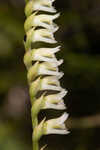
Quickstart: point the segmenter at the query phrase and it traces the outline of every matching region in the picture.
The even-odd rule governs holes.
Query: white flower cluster
[[[32,117],[34,121],[35,119],[41,109],[49,109],[64,110],[66,109],[65,105],[63,101],[63,97],[67,94],[67,91],[60,86],[60,82],[59,80],[63,75],[63,73],[59,71],[58,67],[63,63],[63,60],[57,60],[55,53],[56,54],[59,50],[60,52],[60,46],[58,46],[54,48],[41,48],[33,49],[31,48],[31,44],[37,42],[42,42],[52,44],[58,43],[57,42],[54,37],[54,34],[59,28],[53,21],[58,18],[60,14],[59,13],[50,15],[51,14],[45,14],[41,12],[56,13],[55,9],[52,5],[55,0],[30,0],[27,4],[25,9],[25,13],[27,18],[24,25],[26,36],[25,46],[26,52],[24,58],[24,62],[27,68],[28,72],[27,76],[30,88],[30,95],[32,103]],[[37,135],[36,137],[39,138],[38,135],[46,134],[65,134],[69,133],[66,128],[64,123],[67,118],[68,118],[68,114],[64,113],[61,117],[55,119],[47,120],[46,122],[45,118],[39,125],[34,127],[34,135],[38,134]],[[40,97],[37,96],[40,91],[42,91],[42,95],[40,95]],[[40,132],[39,134],[37,133]]]

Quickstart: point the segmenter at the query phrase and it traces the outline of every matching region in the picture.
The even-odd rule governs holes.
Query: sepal
[[[25,15],[28,17],[33,11],[33,1],[29,1],[26,5],[25,10]]]
[[[26,52],[24,56],[24,63],[27,69],[28,70],[32,65],[32,54],[31,50],[30,50]]]
[[[37,62],[32,66],[30,67],[28,71],[27,78],[29,82],[29,83],[33,81],[36,77],[37,76],[38,76],[39,62]]]
[[[32,104],[34,99],[35,99],[35,97],[40,90],[41,84],[41,78],[39,76],[39,78],[34,81],[35,82],[30,83],[29,93],[30,93],[31,100]]]
[[[45,104],[45,96],[44,98],[45,93],[43,94],[42,95],[42,96],[34,101],[32,105],[31,113],[32,115],[32,120],[36,120],[35,119],[41,109],[43,109],[43,108]]]
[[[40,137],[44,135],[44,123],[46,118],[44,118],[40,123],[40,124],[35,127],[33,133],[33,137],[34,141],[39,141],[40,138],[42,138]]]

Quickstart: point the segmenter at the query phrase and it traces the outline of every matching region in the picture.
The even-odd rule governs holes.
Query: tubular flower
[[[66,108],[63,98],[67,93],[67,91],[61,87],[59,79],[63,76],[64,72],[59,72],[59,68],[58,67],[63,63],[63,59],[59,60],[57,60],[56,55],[56,53],[60,51],[61,46],[54,47],[52,45],[58,42],[55,39],[54,34],[59,28],[54,22],[54,20],[58,18],[60,14],[55,12],[57,11],[55,9],[52,5],[55,0],[29,0],[26,5],[25,10],[26,20],[24,26],[24,27],[26,34],[26,39],[24,42],[26,52],[24,56],[24,63],[27,69],[27,77],[29,85],[29,92],[32,106],[31,110],[33,133],[32,140],[33,138],[33,150],[39,150],[38,142],[42,135],[53,134],[65,134],[69,133],[64,123],[68,117],[68,113],[64,113],[61,117],[54,119],[48,120],[47,121],[45,117],[39,124],[38,121],[38,115],[41,110],[46,109],[65,110]],[[36,43],[37,42],[41,42],[50,44],[53,48],[49,47],[42,47],[34,48],[32,47],[32,43]],[[46,12],[52,13],[56,13],[56,14],[49,15],[51,14],[45,14]],[[40,11],[44,11],[40,13],[39,14]]]

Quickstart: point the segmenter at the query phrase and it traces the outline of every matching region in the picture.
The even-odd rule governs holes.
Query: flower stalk
[[[26,0],[26,5],[25,10],[26,20],[24,26],[25,31],[26,35],[26,39],[24,42],[25,48],[24,63],[27,69],[27,76],[29,87],[29,92],[32,106],[31,111],[32,122],[33,132],[32,138],[33,142],[33,150],[39,150],[39,142],[40,138],[44,135],[53,134],[68,134],[69,132],[66,128],[65,124],[64,123],[68,117],[68,113],[64,113],[62,116],[55,119],[46,120],[46,118],[45,118],[39,123],[38,119],[38,115],[41,110],[46,109],[65,110],[66,108],[63,98],[67,93],[67,91],[61,87],[59,79],[63,76],[63,72],[59,72],[59,68],[58,68],[63,62],[63,60],[57,60],[56,55],[57,52],[60,51],[61,46],[53,47],[54,48],[44,47],[38,48],[36,49],[32,48],[32,43],[40,42],[47,43],[52,45],[58,42],[55,39],[54,34],[59,28],[54,22],[54,20],[58,18],[61,15],[58,13],[56,13],[56,9],[53,6],[53,2],[56,0]],[[46,12],[50,13],[54,13],[52,14],[46,14]],[[46,147],[44,147],[40,150],[42,150]]]

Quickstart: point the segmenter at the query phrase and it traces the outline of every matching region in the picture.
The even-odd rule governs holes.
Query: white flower
[[[62,99],[58,100],[60,99],[56,100],[58,99],[50,99],[46,98],[49,97],[44,95],[47,93],[42,93],[44,94],[40,96],[42,97],[40,97],[36,100],[34,102],[32,106],[32,117],[35,118],[38,113],[41,109],[51,109],[62,110],[66,109],[66,107]]]
[[[34,82],[30,83],[30,87],[29,91],[30,93],[31,99],[34,99],[38,92],[44,90],[48,91],[47,90],[59,91],[63,91],[64,90],[60,85],[60,83],[57,77],[53,76],[48,76],[44,78],[40,78],[40,77],[35,80]]]
[[[39,11],[53,12],[53,13],[57,11],[55,9],[52,5],[52,3],[56,0],[31,0],[33,1],[29,1],[26,6],[25,8],[25,12],[26,16],[28,16],[34,11],[40,10]]]
[[[38,41],[48,43],[52,44],[57,43],[57,42],[54,37],[53,34],[54,33],[46,29],[39,29],[37,30],[32,31],[34,32],[34,33],[32,37],[32,42],[38,42],[36,41],[40,42]]]
[[[49,75],[56,76],[60,79],[63,75],[63,73],[62,72],[58,72],[58,68],[57,67],[53,67],[52,64],[45,62],[46,63],[41,63],[38,70],[38,75]]]
[[[55,48],[47,48],[33,49],[31,52],[32,60],[35,61],[43,61],[48,62],[54,64],[54,66],[58,66],[62,64],[63,62],[63,60],[62,59],[58,61],[56,58],[55,53],[59,51],[60,50],[60,46],[59,46]]]
[[[67,92],[64,88],[60,93],[49,95],[45,96],[45,108],[49,108],[61,110],[67,109],[66,108],[62,98],[67,94]]]
[[[42,11],[51,12],[53,13],[57,11],[56,10],[52,5],[52,3],[56,0],[32,0],[28,2],[25,8],[25,13],[27,17],[34,11],[38,11],[36,10],[40,11],[38,10]]]
[[[63,75],[64,73],[63,72],[59,72],[58,69],[58,67],[55,67],[51,64],[53,63],[44,62],[42,63],[36,62],[33,66],[29,68],[27,76],[28,77],[28,81],[30,82],[34,80],[37,76],[43,75],[47,75],[56,76],[59,80]]]
[[[38,92],[42,90],[46,90],[47,92],[47,90],[62,91],[63,89],[60,85],[60,83],[58,79],[56,78],[58,77],[52,76],[48,76],[42,79],[40,77],[30,84],[30,94],[32,95],[36,95],[37,93]]]
[[[69,132],[69,130],[68,132],[64,123],[68,117],[68,114],[66,113],[64,113],[61,117],[54,119],[49,120],[45,122],[45,132],[46,136],[48,134],[68,134]]]
[[[29,16],[25,23],[25,30],[31,29],[29,28],[33,26],[35,27],[38,26],[43,27],[52,31],[55,32],[57,31],[59,27],[54,23],[53,24],[53,20],[57,18],[58,16],[59,18],[59,14],[53,15],[36,15],[36,17],[33,13],[30,17]]]
[[[42,108],[47,109],[51,109],[62,110],[66,109],[66,107],[63,101],[63,100],[58,101],[54,102],[52,100],[50,101],[45,101],[45,106]]]
[[[45,48],[33,49],[33,54],[35,50],[35,55],[36,53],[38,58],[38,54],[40,56],[43,56],[53,58],[55,53],[56,53],[61,50],[60,49],[61,46],[57,46],[56,48]]]
[[[60,14],[59,13],[55,15],[48,15],[44,14],[36,15],[38,13],[36,12],[34,13],[26,19],[24,26],[25,30],[26,31],[30,29],[31,27],[35,27],[40,26],[38,27],[43,27],[52,31],[55,32],[58,30],[58,26],[54,23],[53,22],[54,19],[58,18]]]
[[[27,33],[27,38],[26,43],[31,42],[29,43],[34,42],[43,42],[52,44],[57,43],[57,42],[54,37],[53,32],[52,32],[47,29],[36,29],[35,31],[35,28],[30,29]]]
[[[67,94],[67,92],[64,88],[62,91],[56,94],[48,95],[44,98],[49,102],[49,101],[54,103],[62,101],[63,97]]]
[[[58,79],[56,78],[58,77],[53,76],[49,76],[44,78],[41,80],[41,90],[49,90],[58,91],[62,91],[63,90],[61,86],[60,87],[60,83]]]
[[[53,32],[54,31],[50,31],[47,29],[36,29],[35,31],[35,27],[31,29],[26,33],[27,39],[26,37],[26,42],[24,43],[25,45],[26,51],[30,49],[31,49],[31,43],[34,42],[32,43],[37,42],[43,42],[53,44],[57,43],[57,42],[54,37]]]
[[[62,59],[58,61],[56,58],[55,53],[59,51],[60,51],[60,46],[59,46],[55,48],[46,48],[32,49],[31,51],[27,51],[25,55],[24,56],[24,62],[27,68],[27,69],[31,67],[32,65],[32,61],[42,61],[46,62],[51,63],[51,64],[53,67],[57,67],[63,63],[63,59]]]
[[[53,32],[57,31],[59,27],[54,23],[53,22],[54,19],[58,18],[60,14],[59,13],[55,15],[43,15],[45,14],[38,15],[35,17],[34,18],[34,25],[37,26],[41,26],[50,30],[53,30]]]

